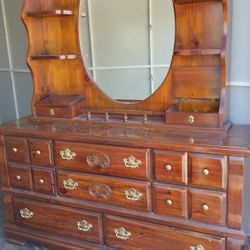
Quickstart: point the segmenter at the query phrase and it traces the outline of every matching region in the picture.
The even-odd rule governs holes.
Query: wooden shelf
[[[37,55],[31,56],[31,59],[34,60],[73,60],[78,58],[78,55],[74,54],[58,54],[56,55]]]
[[[179,50],[180,49],[174,51],[175,56],[176,55],[183,56],[192,56],[213,55],[219,55],[221,54],[221,50],[219,49],[181,49]]]
[[[32,17],[37,18],[48,17],[65,16],[73,16],[73,11],[64,9],[54,9],[56,10],[45,11],[29,12],[26,13],[27,17]]]
[[[218,2],[223,0],[174,0],[175,3],[180,4],[197,3],[200,2]]]

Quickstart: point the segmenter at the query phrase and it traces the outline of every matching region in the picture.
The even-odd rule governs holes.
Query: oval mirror
[[[97,85],[111,98],[125,102],[133,102],[145,99],[158,89],[168,73],[173,54],[175,35],[175,20],[174,9],[172,0],[82,0],[81,7],[80,37],[82,54],[89,71]]]

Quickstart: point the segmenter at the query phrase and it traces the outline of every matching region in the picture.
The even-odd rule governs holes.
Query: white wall
[[[23,0],[0,0],[1,5],[0,8],[0,123],[9,121],[30,114],[30,105],[32,93],[32,85],[30,73],[29,74],[25,63],[26,47],[26,36],[24,27],[20,20],[19,14]],[[246,124],[250,124],[250,35],[250,31],[249,27],[250,19],[250,0],[232,0],[232,24],[231,55],[231,61],[228,79],[230,86],[230,119],[235,123]]]

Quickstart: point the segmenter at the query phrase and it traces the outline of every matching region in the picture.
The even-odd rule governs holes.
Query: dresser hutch
[[[86,250],[103,249],[152,250],[249,250],[250,219],[250,126],[232,125],[229,120],[225,54],[228,20],[227,0],[173,0],[175,15],[175,42],[173,56],[169,72],[159,88],[149,97],[143,101],[125,103],[112,99],[99,88],[86,67],[79,43],[79,18],[80,0],[25,0],[21,15],[27,31],[29,44],[27,59],[33,78],[32,116],[0,126],[0,161],[2,192],[4,201],[6,222],[5,231],[7,240],[19,244],[30,241],[50,249],[82,249]]]

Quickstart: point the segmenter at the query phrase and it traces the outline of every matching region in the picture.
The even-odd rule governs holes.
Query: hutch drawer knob
[[[63,181],[64,188],[68,190],[76,190],[78,187],[78,183],[74,181],[70,178],[68,179]]]
[[[204,176],[208,176],[209,174],[209,170],[206,168],[205,167],[202,171],[202,173]]]
[[[36,155],[40,156],[41,155],[41,151],[40,150],[36,150]]]
[[[83,221],[79,221],[78,220],[77,225],[79,231],[87,232],[91,231],[91,230],[93,227],[93,225],[88,223],[86,220],[81,220]]]
[[[22,209],[20,209],[20,213],[21,217],[27,219],[31,219],[33,216],[33,212],[26,208]]]
[[[168,163],[165,167],[166,171],[170,172],[171,170],[172,172],[172,166],[169,164]]]
[[[200,245],[196,245],[198,246],[190,246],[189,250],[206,250],[204,246]]]
[[[16,178],[17,180],[21,180],[21,176],[19,175],[17,175]]]
[[[14,147],[13,149],[12,147],[12,151],[15,153],[19,152],[18,151],[18,149]]]
[[[50,109],[49,111],[49,115],[52,116],[56,115],[55,114],[55,113],[54,109]]]
[[[189,125],[190,124],[194,124],[195,120],[194,116],[190,115],[188,118]]]
[[[121,228],[115,229],[115,234],[117,238],[122,240],[126,240],[130,239],[132,235],[131,232],[126,231],[126,229],[122,227]]]
[[[128,157],[123,159],[123,161],[125,165],[125,167],[134,169],[139,168],[142,163],[141,160],[136,159],[136,157],[135,157],[132,155]]]
[[[100,153],[96,153],[98,154],[92,154],[87,156],[86,159],[87,163],[89,166],[94,168],[95,167],[108,168],[110,165],[110,159],[108,155]]]
[[[125,193],[124,191],[127,200],[136,201],[140,200],[143,196],[144,195],[140,192],[139,192],[134,188],[133,188],[129,190],[125,190]]]
[[[76,153],[72,152],[71,150],[67,148],[67,149],[60,151],[61,158],[64,160],[69,160],[67,161],[71,160],[74,160],[76,156]]]
[[[39,182],[40,184],[44,184],[46,182],[42,179],[40,179]]]
[[[201,209],[205,212],[206,212],[210,209],[209,208],[207,204],[203,204],[201,207]]]
[[[173,201],[169,199],[168,198],[165,202],[166,205],[171,206],[172,206],[173,202]]]

